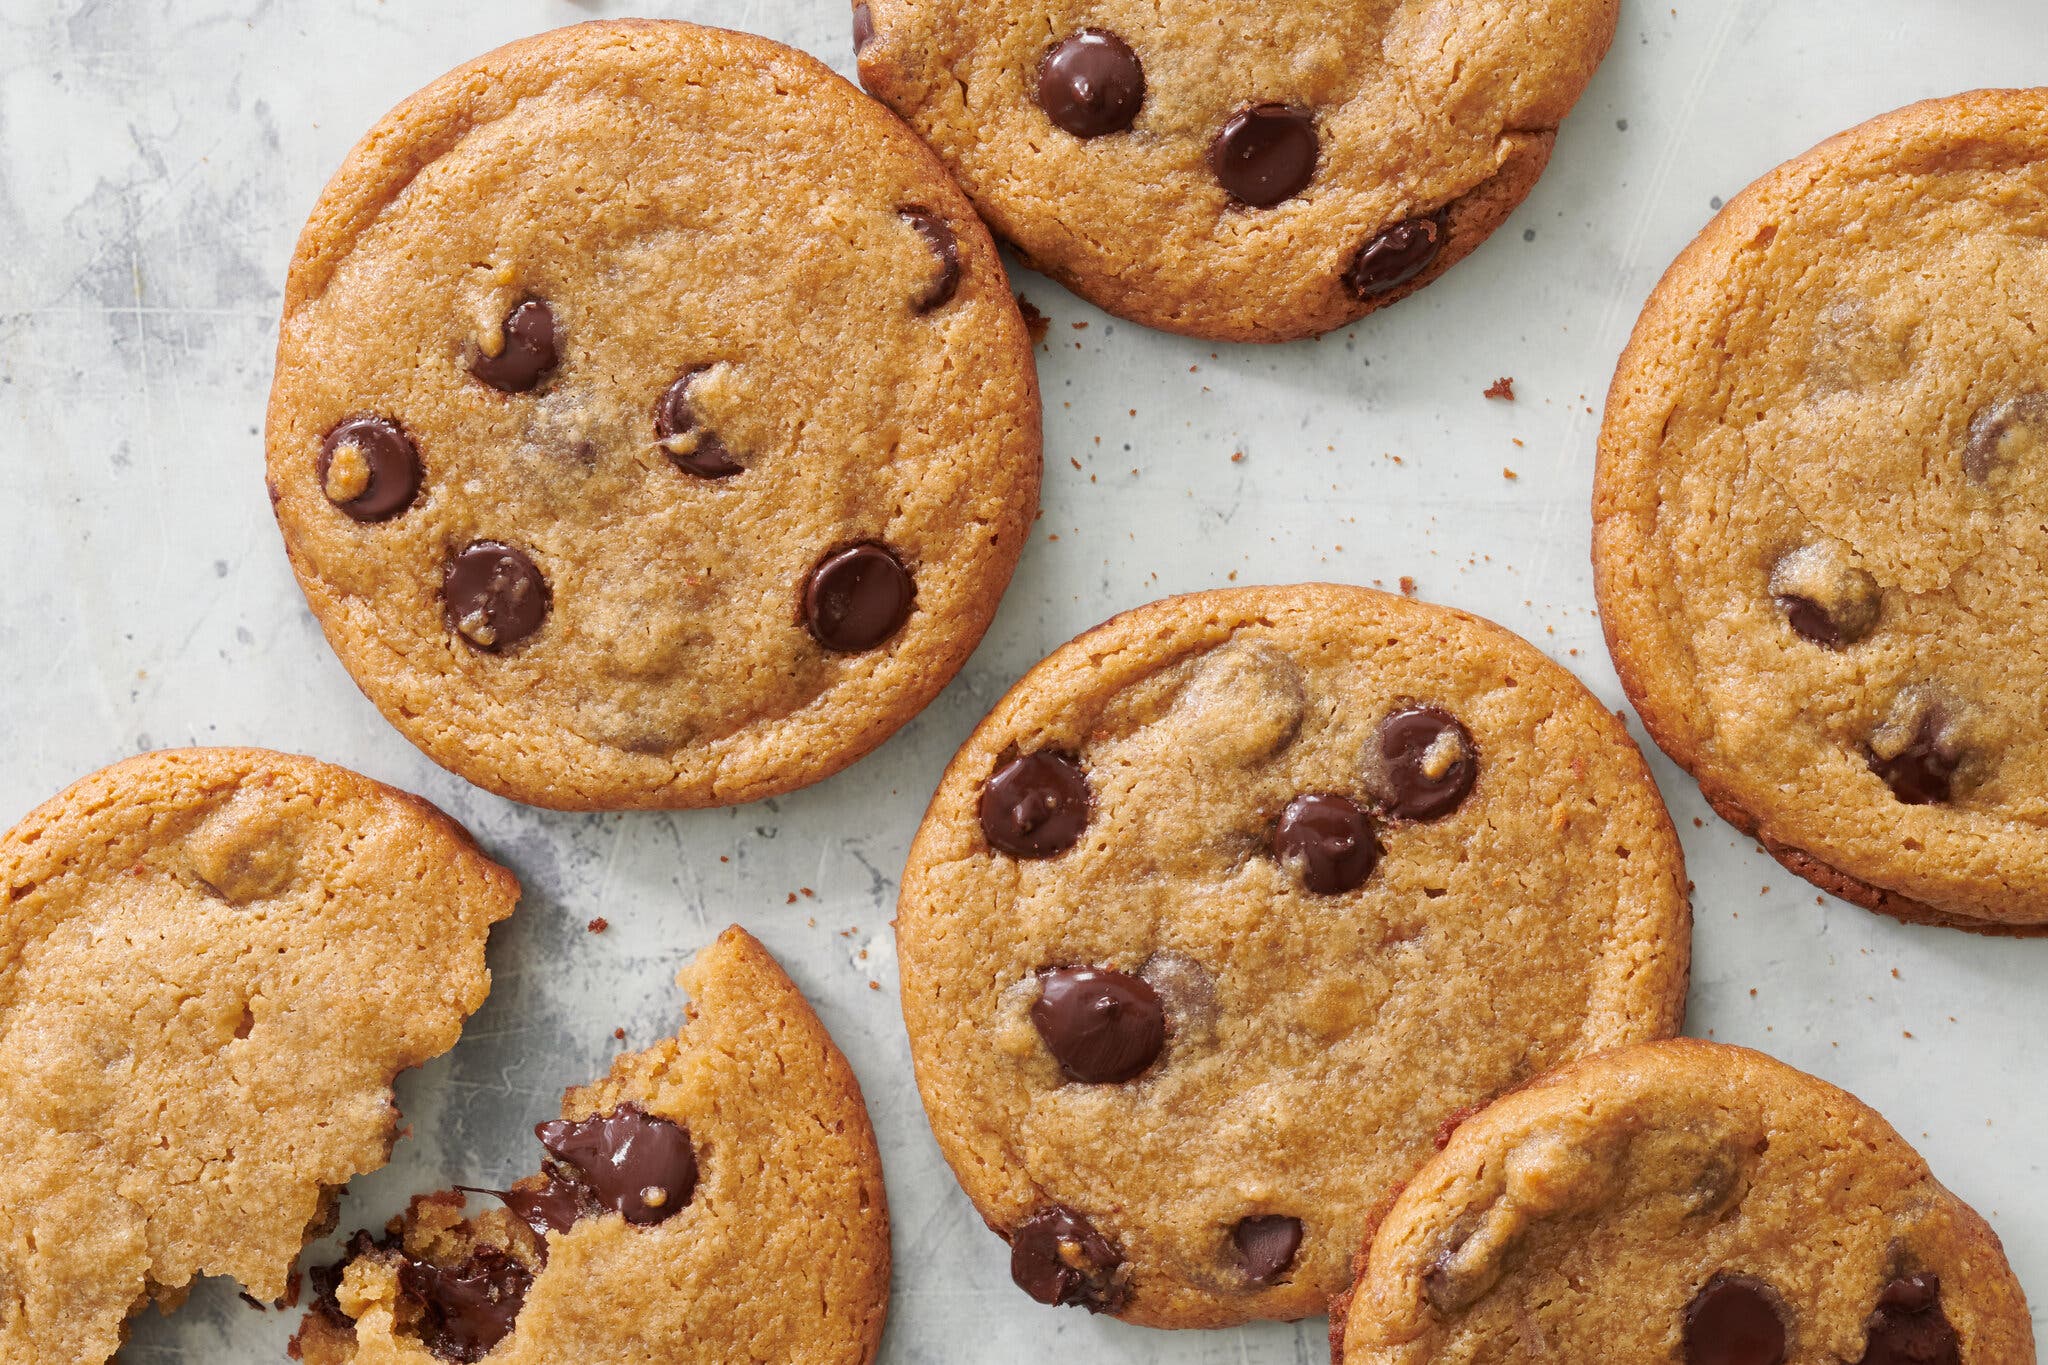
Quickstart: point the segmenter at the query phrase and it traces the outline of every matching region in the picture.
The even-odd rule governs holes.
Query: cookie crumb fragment
[[[586,926],[587,931],[593,934],[602,934],[610,927],[607,918],[600,916],[590,919]]]
[[[1518,472],[1509,467],[1504,466],[1502,472],[1503,479],[1512,481],[1519,478]]]
[[[1033,305],[1023,293],[1019,292],[1016,296],[1016,302],[1023,319],[1030,341],[1034,346],[1043,343],[1049,333],[1050,319]]]
[[[1400,592],[1405,596],[1411,597],[1415,595],[1417,587],[1413,576],[1403,575],[1398,579]]]
[[[1514,381],[1512,377],[1503,376],[1495,380],[1484,392],[1483,396],[1488,399],[1492,399],[1515,402]]]

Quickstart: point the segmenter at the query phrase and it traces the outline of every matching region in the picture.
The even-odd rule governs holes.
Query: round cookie
[[[0,1360],[97,1363],[115,1356],[130,1316],[150,1302],[174,1309],[198,1275],[231,1276],[260,1300],[283,1300],[302,1244],[332,1227],[337,1189],[355,1175],[384,1166],[398,1133],[393,1077],[446,1051],[489,991],[485,938],[517,901],[517,881],[479,852],[465,831],[424,801],[315,760],[249,749],[198,749],[145,754],[83,779],[0,837]]]
[[[735,926],[699,954],[678,979],[691,998],[682,1036],[616,1060],[608,1078],[565,1095],[562,1120],[536,1125],[547,1158],[542,1171],[497,1196],[504,1206],[465,1220],[462,1192],[418,1197],[381,1240],[358,1232],[343,1263],[313,1273],[317,1300],[295,1341],[305,1365],[421,1365],[488,1358],[495,1365],[618,1365],[650,1361],[710,1365],[868,1365],[879,1347],[891,1278],[889,1228],[878,1150],[855,1076],[809,1005],[760,943]]]
[[[986,1223],[1011,1242],[1012,1275],[1033,1296],[1159,1326],[1209,1326],[1316,1315],[1345,1286],[1374,1201],[1425,1158],[1441,1125],[1512,1087],[1586,1052],[1672,1034],[1681,1023],[1689,957],[1689,918],[1680,850],[1654,785],[1621,724],[1577,680],[1513,635],[1474,616],[1356,587],[1304,585],[1200,593],[1139,607],[1077,638],[1032,669],[977,729],[948,769],[912,848],[897,913],[902,999],[920,1091],[941,1149]]]
[[[1028,337],[988,234],[936,159],[886,111],[809,57],[760,38],[670,21],[586,23],[512,44],[451,73],[397,107],[356,147],[317,205],[290,266],[267,436],[269,486],[295,573],[338,656],[388,720],[444,767],[510,798],[561,808],[692,807],[752,800],[822,779],[866,753],[922,708],[962,665],[992,617],[1034,516],[1040,468],[1039,402]]]
[[[1987,91],[1911,106],[1844,134],[1768,174],[1737,196],[1678,259],[1650,299],[1614,379],[1600,442],[1593,557],[1604,625],[1619,673],[1648,730],[1726,818],[1825,890],[1899,918],[2005,930],[2048,924],[2048,721],[2038,697],[2048,653],[2048,339],[2032,323],[2048,306],[2048,261],[2037,248],[2048,213],[2048,91]]]
[[[1430,1365],[1434,1362],[1665,1361],[1704,1365],[2029,1365],[2036,1360],[2028,1305],[1991,1227],[1934,1179],[1924,1162],[1880,1116],[1843,1091],[1749,1050],[1686,1039],[1620,1050],[1545,1078],[1470,1118],[1392,1201],[1360,1259],[1356,1293],[1331,1311],[1335,1365]]]
[[[1426,0],[1405,4],[1272,4],[1262,0],[1202,0],[1162,7],[1148,0],[860,0],[853,12],[860,73],[866,87],[902,114],[945,159],[994,230],[1029,263],[1102,308],[1147,325],[1214,340],[1283,341],[1338,328],[1422,287],[1482,243],[1527,195],[1549,159],[1558,126],[1580,96],[1614,36],[1618,0]]]

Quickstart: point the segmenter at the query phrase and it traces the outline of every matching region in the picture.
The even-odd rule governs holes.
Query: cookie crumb
[[[1416,592],[1416,583],[1412,576],[1404,575],[1398,579],[1400,592],[1405,596],[1414,596]]]
[[[1512,377],[1504,376],[1496,379],[1484,392],[1484,398],[1515,402],[1514,381]]]
[[[1233,453],[1230,457],[1231,463],[1241,463],[1245,458],[1245,452],[1239,451]]]
[[[787,895],[786,904],[796,904],[798,897],[793,891]]]
[[[587,931],[593,934],[603,934],[609,927],[608,920],[601,916],[590,919],[586,926]]]
[[[870,991],[880,991],[881,987],[878,981],[870,980],[868,984]]]
[[[1050,319],[1034,306],[1023,293],[1019,292],[1016,296],[1016,302],[1023,319],[1030,341],[1034,346],[1043,343],[1049,333]]]
[[[799,888],[800,894],[807,898],[815,898],[815,893],[813,889],[806,886]]]
[[[615,1040],[624,1041],[626,1037],[626,1031],[621,1027],[616,1027],[613,1031],[612,1035]]]
[[[1518,473],[1511,468],[1504,466],[1502,472],[1503,478],[1511,481],[1519,478]]]

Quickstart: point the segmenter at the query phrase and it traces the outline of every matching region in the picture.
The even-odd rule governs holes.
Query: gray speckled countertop
[[[808,792],[746,808],[699,814],[579,816],[529,810],[478,792],[432,766],[383,723],[326,649],[292,581],[262,492],[260,434],[284,266],[305,212],[351,142],[387,107],[445,69],[515,35],[626,9],[593,0],[0,0],[0,825],[100,764],[150,746],[232,742],[306,751],[423,793],[466,822],[526,883],[524,905],[491,944],[496,988],[454,1052],[400,1082],[412,1133],[388,1169],[353,1183],[342,1226],[380,1223],[417,1189],[508,1180],[533,1166],[529,1126],[615,1051],[673,1029],[675,967],[729,921],[744,922],[788,965],[854,1062],[884,1147],[898,1261],[886,1362],[1309,1362],[1326,1359],[1322,1323],[1171,1335],[1033,1306],[1008,1284],[1003,1245],[983,1229],[935,1153],[910,1077],[887,923],[906,846],[940,768],[977,718],[1027,666],[1087,624],[1156,596],[1237,581],[1414,579],[1421,595],[1484,613],[1527,635],[1617,705],[1621,698],[1591,610],[1587,505],[1600,397],[1640,300],[1723,197],[1787,156],[1864,117],[1927,95],[2048,79],[2048,29],[2034,0],[1629,0],[1617,43],[1533,197],[1489,245],[1419,297],[1347,331],[1285,349],[1217,348],[1119,325],[1027,273],[1015,282],[1053,321],[1039,359],[1047,402],[1045,515],[989,639],[942,699],[874,757]],[[2048,1304],[2047,945],[1905,928],[1816,895],[1711,816],[1690,780],[1653,756],[1690,856],[1698,923],[1691,1031],[1761,1047],[1863,1094],[1918,1143],[1944,1181],[1990,1216],[2039,1304]],[[124,1360],[217,1365],[280,1360],[294,1317],[254,1312],[215,1282],[174,1319],[142,1318]],[[843,0],[684,0],[652,12],[761,31],[852,69]],[[1513,405],[1480,396],[1499,375],[1515,377]]]

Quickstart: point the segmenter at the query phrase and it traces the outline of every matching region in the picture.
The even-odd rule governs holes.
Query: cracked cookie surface
[[[328,186],[302,235],[287,284],[266,444],[275,512],[298,579],[335,652],[386,718],[439,763],[502,796],[563,808],[688,807],[750,801],[824,778],[873,748],[923,707],[958,670],[992,618],[1035,511],[1040,469],[1039,403],[1028,338],[989,236],[935,157],[886,112],[811,58],[765,39],[677,22],[619,21],[584,24],[514,43],[452,72],[401,104],[364,138]]]
[[[879,1156],[858,1083],[840,1051],[794,984],[756,939],[734,926],[705,948],[678,978],[691,998],[681,1036],[615,1060],[609,1077],[566,1094],[560,1120],[536,1128],[549,1161],[499,1196],[505,1206],[465,1219],[461,1192],[418,1197],[381,1240],[359,1232],[344,1262],[314,1275],[319,1300],[296,1340],[305,1365],[416,1365],[487,1360],[501,1365],[622,1365],[653,1360],[706,1365],[867,1365],[878,1349],[890,1284],[889,1226]]]
[[[2048,91],[1985,91],[1908,107],[1852,130],[1771,172],[1733,199],[1672,267],[1647,304],[1609,393],[1595,493],[1595,566],[1604,626],[1621,676],[1647,728],[1722,814],[1819,887],[1899,918],[2006,931],[2048,926],[2048,720],[2038,698],[2048,659],[2048,340],[2035,321],[2048,307]]]
[[[1147,325],[1218,340],[1281,341],[1340,327],[1425,285],[1481,243],[1527,195],[1549,158],[1557,131],[1613,39],[1616,0],[1349,0],[1271,5],[1258,0],[966,0],[860,0],[853,21],[863,85],[901,113],[944,157],[995,231],[1032,264],[1103,308]]]
[[[1471,616],[1356,587],[1305,585],[1196,594],[1136,608],[1067,644],[1025,675],[950,764],[913,846],[897,910],[902,999],[920,1091],[942,1151],[984,1219],[1011,1242],[1012,1276],[1032,1296],[1165,1327],[1316,1315],[1344,1287],[1372,1205],[1426,1156],[1440,1127],[1453,1116],[1572,1057],[1675,1032],[1683,1014],[1690,932],[1680,851],[1655,787],[1621,724],[1573,677],[1505,630]]]
[[[85,778],[0,837],[0,1360],[102,1362],[114,1356],[129,1316],[150,1301],[174,1308],[197,1275],[230,1275],[263,1301],[286,1297],[289,1271],[305,1240],[332,1225],[335,1192],[353,1176],[383,1166],[398,1132],[393,1077],[446,1051],[489,990],[483,951],[490,926],[511,912],[519,891],[513,876],[480,853],[464,830],[423,801],[315,760],[251,749],[198,749],[146,754]]]
[[[1707,1365],[2033,1365],[2034,1347],[2026,1300],[1989,1225],[1935,1180],[1924,1162],[1881,1117],[1844,1092],[1755,1052],[1687,1039],[1622,1049],[1546,1077],[1469,1118],[1391,1202],[1359,1259],[1356,1291],[1331,1312],[1336,1365],[1438,1365],[1566,1360],[1667,1361]]]

